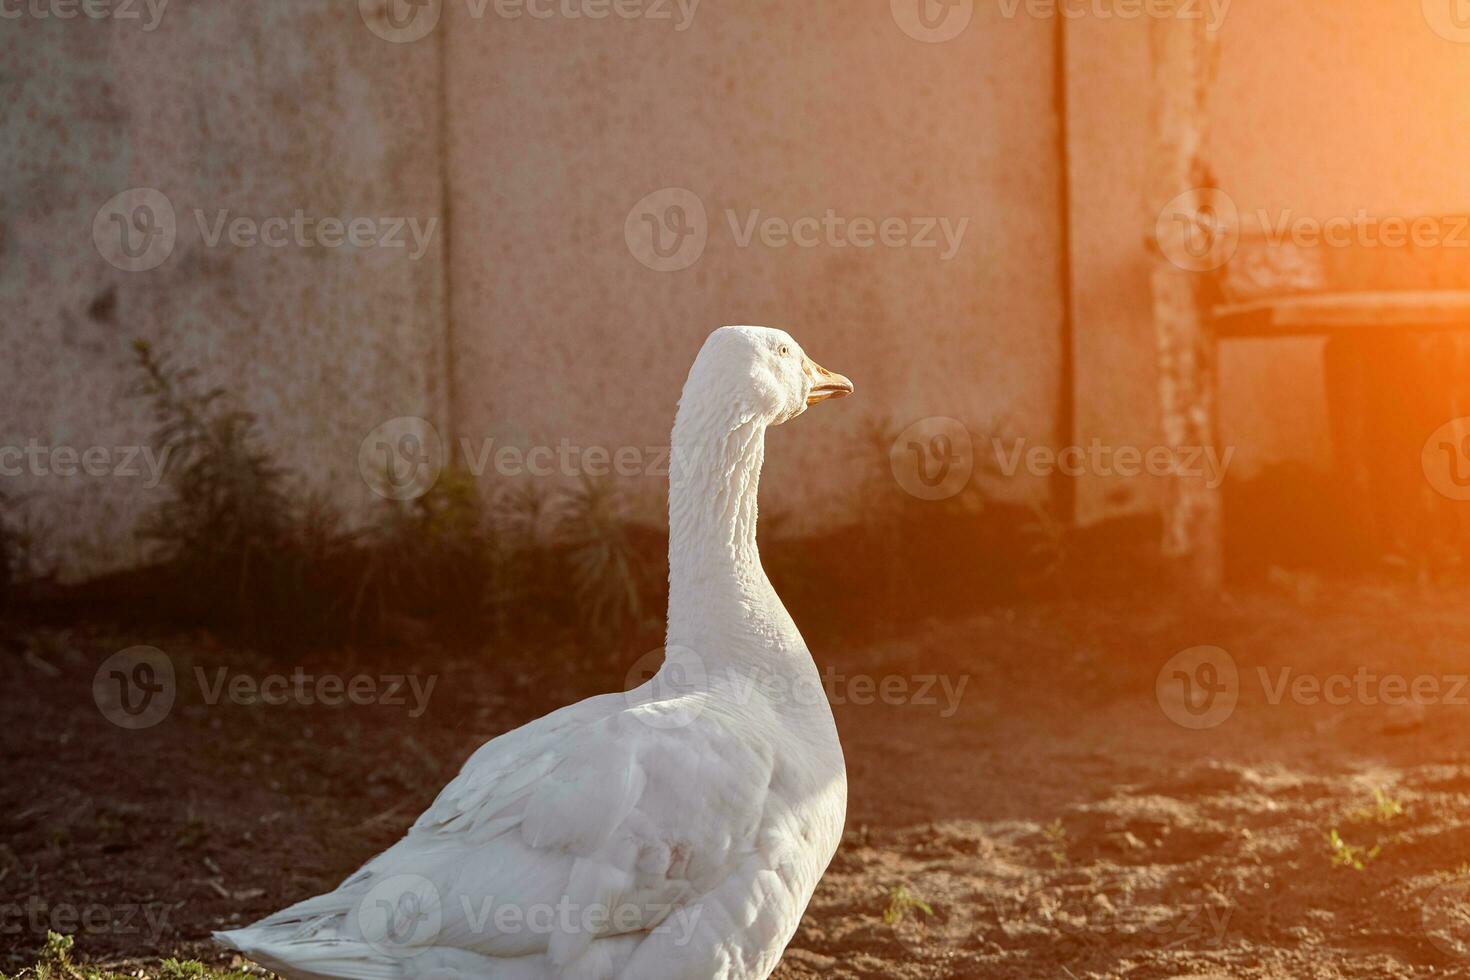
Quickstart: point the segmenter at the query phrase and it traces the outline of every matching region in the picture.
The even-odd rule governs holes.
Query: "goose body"
[[[767,428],[802,413],[809,404],[852,391],[849,382],[818,367],[781,330],[728,326],[712,333],[697,358],[681,398],[673,435],[670,498],[670,600],[664,667],[636,692],[599,696],[555,712],[484,744],[399,842],[371,860],[335,889],[216,938],[289,978],[573,980],[755,980],[773,972],[841,838],[846,802],[845,766],[833,720],[812,655],[762,570],[756,546],[757,491]]]

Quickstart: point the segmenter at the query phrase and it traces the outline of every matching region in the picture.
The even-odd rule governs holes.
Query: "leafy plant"
[[[1358,808],[1350,812],[1349,819],[1357,823],[1374,822],[1387,825],[1405,813],[1405,807],[1401,801],[1390,796],[1378,787],[1374,792],[1374,801],[1372,805]]]
[[[43,567],[39,555],[42,534],[36,523],[28,519],[23,509],[24,498],[0,488],[0,605],[4,605],[27,583],[50,576],[55,570]]]
[[[630,536],[628,523],[619,512],[617,496],[609,483],[584,477],[577,488],[565,493],[564,507],[559,515],[556,531],[559,540],[566,548],[578,616],[585,630],[600,636],[623,634],[642,623],[644,612],[643,593],[648,576],[647,564]]]
[[[887,902],[883,915],[883,921],[891,926],[901,923],[910,911],[918,912],[930,918],[935,915],[933,908],[905,885],[898,885],[887,892]]]
[[[259,980],[258,975],[242,970],[215,970],[197,961],[184,961],[171,958],[163,961],[160,966],[159,980]]]
[[[1345,867],[1360,871],[1365,870],[1366,865],[1377,857],[1381,850],[1381,845],[1375,845],[1370,849],[1348,843],[1341,838],[1337,829],[1333,828],[1327,835],[1332,867]]]
[[[535,613],[546,613],[545,599],[556,587],[559,577],[553,557],[545,545],[548,529],[556,521],[556,498],[534,480],[504,488],[492,498],[488,520],[494,532],[490,542],[489,575],[481,601],[496,633],[504,636],[514,625],[526,623]]]
[[[443,622],[477,614],[490,563],[488,526],[473,478],[461,469],[446,470],[428,492],[412,500],[385,502],[379,523],[365,532],[364,559],[350,618],[355,629],[367,617],[378,632],[385,632],[390,619],[398,612]]]
[[[257,416],[228,406],[223,388],[200,389],[197,370],[176,367],[165,357],[156,355],[148,343],[139,339],[133,346],[141,377],[131,393],[151,401],[155,423],[153,441],[160,454],[162,472],[172,494],[145,518],[140,534],[160,547],[164,560],[182,573],[186,581],[217,589],[232,598],[238,612],[247,620],[263,598],[261,589],[276,579],[293,538],[292,506],[285,486],[287,473],[262,448]]]
[[[1031,582],[1064,582],[1068,570],[1074,561],[1069,525],[1059,518],[1052,507],[1032,504],[1028,507],[1030,519],[1022,528],[1029,542],[1028,557],[1036,563],[1027,576]]]
[[[0,972],[0,980],[133,980],[146,975],[143,971],[127,974],[76,964],[72,959],[75,937],[48,931],[46,942],[39,955],[36,964],[11,977]],[[260,975],[241,970],[216,970],[196,961],[183,961],[171,958],[162,961],[155,973],[147,974],[161,980],[260,980]]]
[[[1068,863],[1067,849],[1070,843],[1068,834],[1060,818],[1054,820],[1043,829],[1042,833],[1048,847],[1047,853],[1054,864],[1059,867]]]
[[[21,576],[21,568],[24,552],[24,543],[20,532],[14,524],[15,498],[0,488],[0,605],[8,600]]]

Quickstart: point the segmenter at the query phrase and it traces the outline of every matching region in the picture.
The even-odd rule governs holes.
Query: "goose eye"
[[[779,355],[784,357],[790,355],[790,349],[789,345],[783,344],[778,347],[778,351]]]

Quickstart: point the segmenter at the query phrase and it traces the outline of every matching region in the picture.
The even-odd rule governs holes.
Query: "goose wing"
[[[297,937],[322,936],[326,917],[334,940],[350,938],[396,958],[452,947],[495,958],[543,955],[557,970],[576,976],[609,976],[636,948],[637,943],[597,941],[662,933],[688,957],[698,955],[700,929],[728,937],[733,926],[749,928],[759,916],[766,882],[737,880],[760,875],[763,862],[757,857],[774,762],[773,746],[751,725],[708,704],[675,699],[640,704],[612,694],[563,709],[482,745],[401,840],[347,879],[337,891],[276,914],[298,924]],[[725,891],[718,911],[702,924],[686,912],[699,898]],[[727,959],[728,951],[711,949],[705,953]]]

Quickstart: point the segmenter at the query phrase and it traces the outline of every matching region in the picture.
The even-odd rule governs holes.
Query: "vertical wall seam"
[[[441,283],[443,316],[442,334],[444,383],[443,428],[445,463],[451,465],[457,463],[459,408],[457,393],[456,354],[456,318],[453,267],[453,200],[452,163],[450,153],[449,45],[450,25],[446,16],[440,23],[438,31],[438,157],[440,172]]]
[[[1069,145],[1069,114],[1066,27],[1067,18],[1057,17],[1054,21],[1054,37],[1053,102],[1057,128],[1059,242],[1057,271],[1061,304],[1055,438],[1058,451],[1074,443],[1076,430],[1075,376],[1075,326],[1072,253],[1073,239]],[[1076,479],[1057,469],[1053,473],[1050,488],[1054,512],[1066,525],[1076,521]]]

